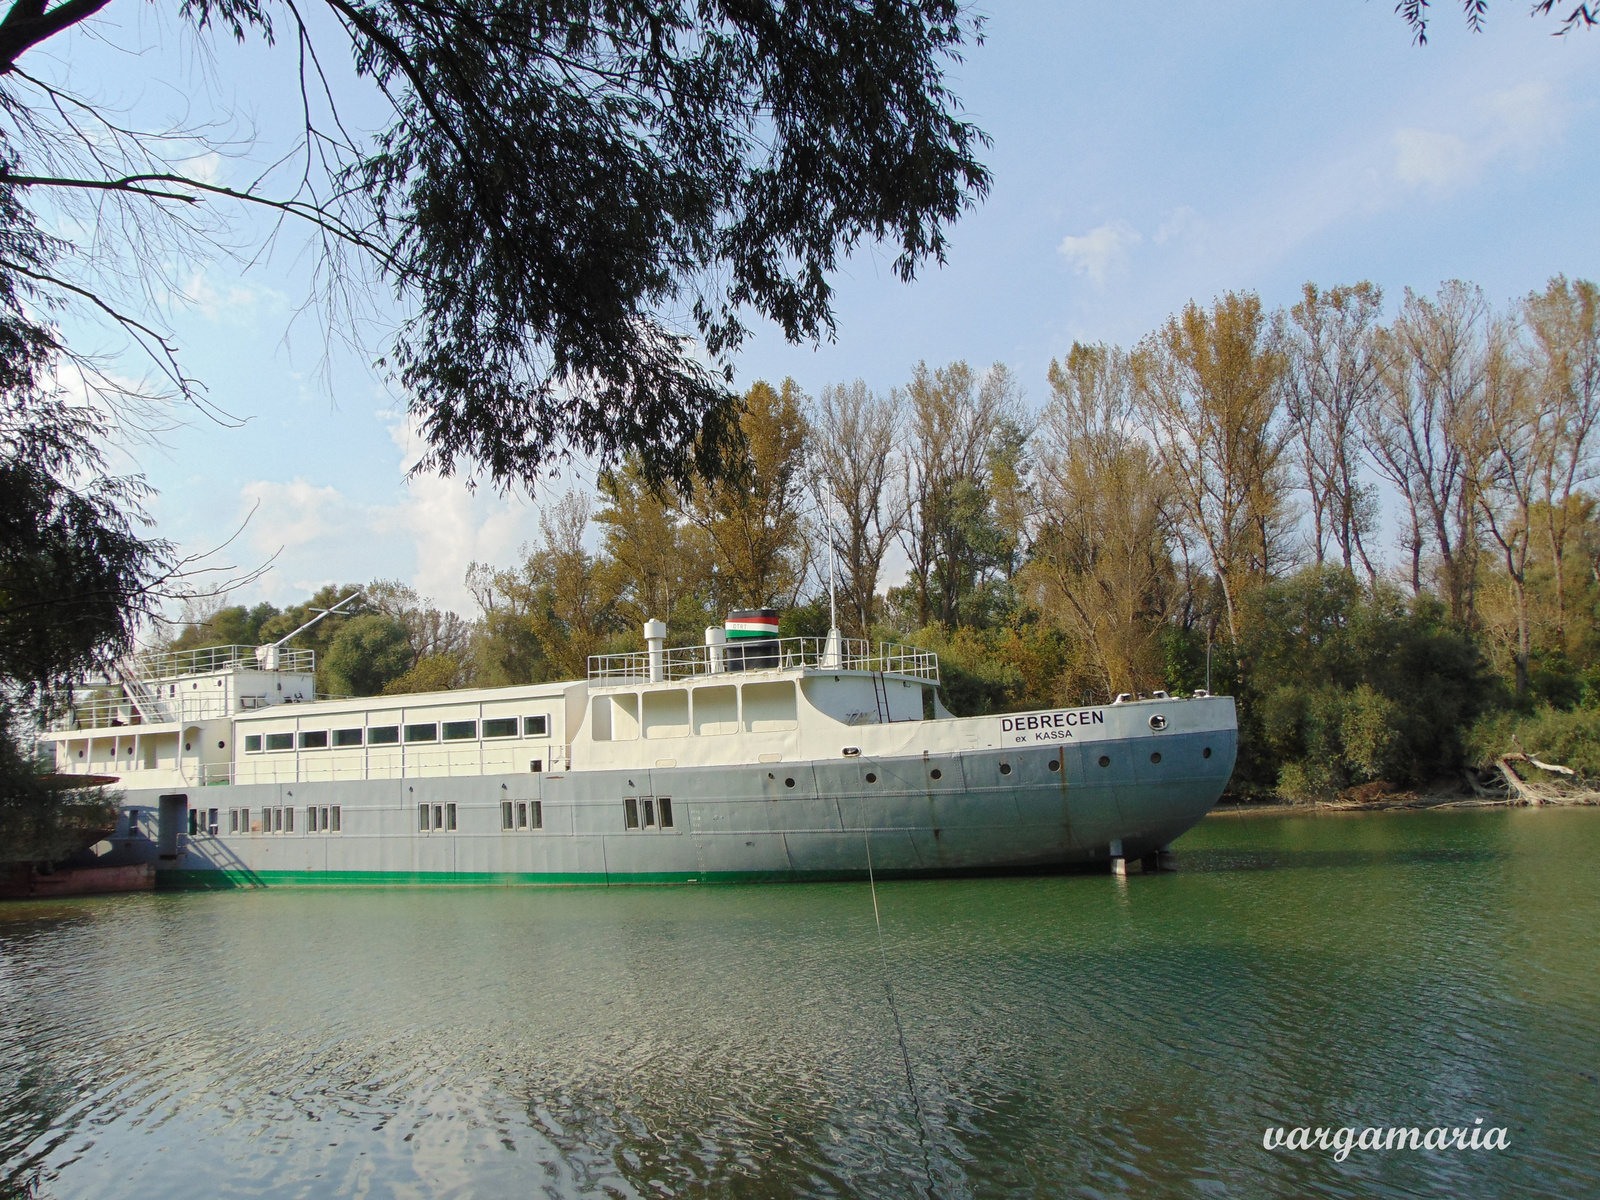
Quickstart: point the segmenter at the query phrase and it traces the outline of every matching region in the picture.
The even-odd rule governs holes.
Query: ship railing
[[[596,684],[679,680],[751,670],[809,668],[875,672],[939,683],[938,657],[934,652],[900,644],[853,639],[797,637],[777,639],[746,639],[715,646],[694,646],[590,656],[588,660],[588,680]]]
[[[156,723],[178,723],[230,716],[225,698],[207,693],[156,698],[146,695],[136,695],[129,684],[126,690],[118,689],[118,694],[103,694],[77,698],[58,716],[49,723],[49,730],[60,732],[139,726]]]
[[[128,670],[129,677],[142,681],[148,681],[233,670],[273,670],[290,673],[311,674],[315,672],[315,651],[285,646],[275,648],[275,656],[259,656],[257,646],[228,645],[195,648],[179,651],[153,651],[134,656]],[[270,668],[267,664],[271,657],[275,657],[276,665]]]

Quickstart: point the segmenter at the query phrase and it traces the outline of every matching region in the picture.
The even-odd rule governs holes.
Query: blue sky
[[[1225,5],[1014,4],[987,9],[986,38],[952,74],[970,115],[992,136],[993,195],[952,230],[948,262],[907,287],[892,278],[884,252],[859,253],[837,277],[838,340],[819,347],[787,345],[774,329],[760,329],[738,362],[741,383],[792,375],[806,391],[859,377],[876,389],[903,384],[916,361],[1007,362],[1035,404],[1044,401],[1046,367],[1076,340],[1133,343],[1187,301],[1252,288],[1270,305],[1292,304],[1302,283],[1378,282],[1394,307],[1406,286],[1429,291],[1450,277],[1477,281],[1497,305],[1541,286],[1551,274],[1600,277],[1600,234],[1589,210],[1600,183],[1600,151],[1592,134],[1600,32],[1555,38],[1519,4],[1495,5],[1486,34],[1466,33],[1453,6],[1439,6],[1428,46],[1416,47],[1386,2],[1314,4],[1252,1]],[[223,259],[190,273],[173,321],[189,367],[220,405],[248,422],[232,429],[196,417],[133,456],[156,488],[159,531],[193,552],[219,544],[254,510],[231,560],[275,565],[237,598],[294,602],[325,582],[396,576],[457,609],[471,605],[460,578],[473,558],[506,564],[538,531],[537,503],[437,479],[403,480],[415,445],[393,396],[359,353],[336,346],[328,359],[314,318],[293,316],[306,293],[303,261],[283,252],[249,270]],[[49,68],[145,112],[236,103],[261,129],[260,160],[294,117],[290,51],[219,44],[202,54],[132,0],[113,0],[97,37],[81,34],[53,49]],[[214,164],[221,180],[246,178],[245,161]],[[132,61],[113,47],[146,46]]]

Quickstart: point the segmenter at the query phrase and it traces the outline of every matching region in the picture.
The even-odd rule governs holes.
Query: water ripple
[[[0,907],[0,1195],[33,1196],[665,1196],[1479,1196],[1600,1193],[1593,1148],[1600,1105],[1600,887],[1590,864],[1600,850],[1600,812],[1210,821],[1181,845],[1178,875],[907,882],[880,887],[888,961],[918,1093],[912,1103],[885,999],[869,900],[859,885],[708,889],[288,892],[141,896]],[[1512,1129],[1509,1153],[1324,1154],[1263,1151],[1261,1131],[1269,1125],[1465,1125],[1477,1118]]]

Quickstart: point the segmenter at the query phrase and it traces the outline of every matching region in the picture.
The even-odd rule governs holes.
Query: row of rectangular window
[[[665,829],[674,827],[672,801],[670,797],[628,797],[623,800],[625,829],[630,830],[657,828]]]
[[[258,810],[259,830],[252,830],[251,808],[229,809],[228,830],[231,835],[258,831],[265,833],[294,832],[296,825],[296,809],[292,807],[271,807]],[[307,832],[341,832],[341,806],[307,806],[304,811],[304,827]],[[217,833],[217,810],[211,810],[211,833]]]
[[[457,807],[455,803],[433,804],[422,803],[418,805],[419,830],[424,831],[455,831],[457,827]]]
[[[305,731],[298,733],[299,749],[315,749],[357,747],[363,745],[363,735],[367,745],[397,744],[401,741],[402,727],[395,726]],[[246,735],[244,748],[247,753],[261,752],[264,748],[270,752],[296,749],[296,735],[290,732]],[[482,721],[482,739],[518,737],[519,717],[486,719]],[[479,722],[475,720],[442,722],[442,741],[478,740]],[[405,743],[425,743],[440,741],[440,723],[405,724],[403,730]],[[520,718],[521,737],[548,737],[548,717],[542,716]]]
[[[537,830],[543,829],[542,810],[542,801],[501,801],[502,830],[524,829]]]

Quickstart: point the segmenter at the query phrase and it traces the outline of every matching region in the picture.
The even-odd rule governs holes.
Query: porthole
[[[935,768],[930,771],[931,780],[938,780],[942,778],[942,773],[939,768]]]
[[[1103,768],[1109,767],[1111,761],[1109,756],[1101,755],[1098,760],[1098,765]]]
[[[219,750],[221,749],[225,749],[225,741],[219,740],[217,745]]]
[[[1207,759],[1211,757],[1212,753],[1211,747],[1205,747],[1203,750],[1203,757]]]
[[[1060,761],[1057,759],[1051,759],[1048,764],[1048,769],[1053,772],[1060,771]]]
[[[1150,762],[1153,764],[1160,764],[1162,757],[1159,752],[1155,752],[1150,755]]]
[[[795,785],[795,780],[791,777],[785,779],[785,786],[792,789]]]
[[[1002,775],[1009,775],[1012,769],[1009,763],[1002,762],[999,767],[999,770]]]
[[[85,757],[84,751],[80,750],[77,755],[80,759]]]
[[[1149,719],[1149,725],[1152,730],[1159,731],[1165,729],[1167,725],[1167,719],[1164,715],[1158,714],[1154,714]]]
[[[865,776],[865,781],[870,784],[877,783],[877,778],[876,774],[872,772],[868,772]]]
[[[185,741],[184,746],[184,750],[187,752],[192,750],[191,743]]]

